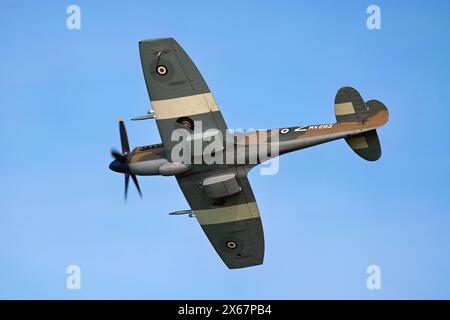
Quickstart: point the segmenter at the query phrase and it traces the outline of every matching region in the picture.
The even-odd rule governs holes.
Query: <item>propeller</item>
[[[130,172],[130,169],[128,163],[128,157],[130,150],[126,129],[122,117],[119,120],[119,128],[122,153],[114,149],[111,150],[111,155],[115,160],[108,166],[111,170],[125,175],[125,182],[124,197],[126,202],[128,192],[128,188],[130,175],[133,181],[133,182],[136,187],[141,198],[142,198],[142,193],[136,176]]]

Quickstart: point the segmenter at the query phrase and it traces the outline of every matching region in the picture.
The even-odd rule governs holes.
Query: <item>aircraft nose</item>
[[[109,168],[109,169],[115,172],[121,173],[125,173],[126,170],[125,165],[117,160],[114,160],[110,163]]]

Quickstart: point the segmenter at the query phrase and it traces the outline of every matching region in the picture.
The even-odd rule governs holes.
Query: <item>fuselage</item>
[[[163,175],[168,176],[215,169],[244,165],[252,167],[274,157],[327,142],[360,134],[374,129],[384,124],[388,116],[387,111],[378,113],[362,122],[353,122],[311,125],[245,132],[226,133],[223,137],[229,134],[232,138],[231,143],[227,140],[220,143],[214,148],[206,142],[200,144],[201,150],[194,152],[189,156],[184,155],[183,160],[175,160],[173,155],[167,155],[163,144],[158,144],[137,147],[128,154],[127,163],[129,171],[136,175]],[[110,167],[117,168],[117,164],[113,165],[114,161]],[[192,146],[189,150],[194,150]]]

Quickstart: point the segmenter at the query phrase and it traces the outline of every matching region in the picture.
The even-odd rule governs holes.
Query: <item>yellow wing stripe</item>
[[[201,225],[217,224],[230,222],[242,220],[259,217],[259,211],[256,202],[252,202],[226,207],[213,209],[199,210],[194,210],[194,214]]]
[[[152,102],[152,106],[154,111],[156,115],[157,120],[177,118],[184,116],[190,116],[215,111],[219,111],[218,106],[214,98],[211,93],[204,93],[206,94],[201,94],[183,97],[178,98],[154,101]]]

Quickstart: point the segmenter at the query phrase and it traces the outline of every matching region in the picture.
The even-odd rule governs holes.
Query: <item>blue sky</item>
[[[81,9],[81,30],[66,29],[68,1],[2,1],[0,25],[0,103],[2,114],[0,141],[2,147],[0,197],[0,298],[46,298],[251,299],[347,299],[450,298],[449,130],[450,46],[450,3],[442,1],[347,1],[339,3],[332,1],[200,1],[130,1],[126,5],[110,1],[76,1]],[[268,128],[334,121],[333,102],[336,91],[345,84],[356,87],[365,99],[381,99],[390,110],[390,122],[379,130],[383,151],[382,159],[372,164],[357,157],[342,140],[283,156],[277,176],[261,176],[256,169],[249,174],[263,220],[266,243],[265,265],[241,270],[228,270],[213,250],[194,218],[167,216],[168,212],[188,208],[174,177],[140,177],[144,200],[131,188],[127,205],[123,201],[123,177],[108,170],[110,148],[119,146],[117,117],[129,118],[144,114],[150,107],[139,59],[138,40],[174,36],[194,60],[210,87],[230,128]],[[134,123],[126,122],[131,146],[161,142],[153,121]],[[366,268],[373,263],[381,268],[382,290],[366,289]],[[74,264],[81,267],[81,290],[66,289],[66,266]],[[382,30],[368,30],[366,8],[374,3],[381,7]]]

